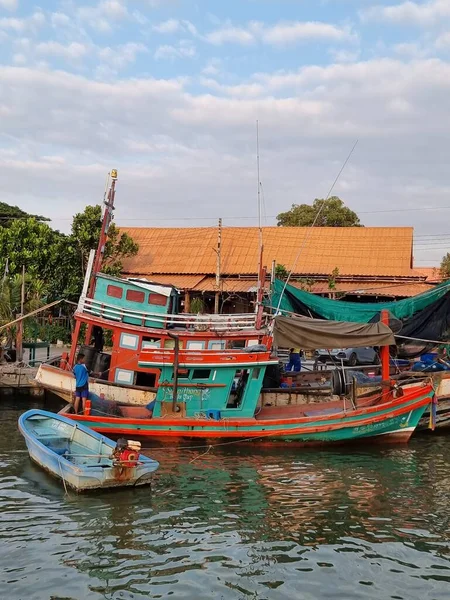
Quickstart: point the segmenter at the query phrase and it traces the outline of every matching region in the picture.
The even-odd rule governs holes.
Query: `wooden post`
[[[16,337],[16,359],[19,363],[23,361],[23,324],[24,322],[22,318],[18,324],[17,332]],[[16,315],[16,318],[21,318],[24,314],[25,292],[25,265],[23,265],[22,270],[21,298],[21,311],[19,315]]]
[[[216,270],[216,283],[215,281],[216,289],[214,303],[214,315],[219,313],[220,296],[221,274],[221,248],[222,226],[222,220],[223,219],[219,218],[218,225],[218,237],[216,255],[217,255]]]
[[[380,352],[381,363],[382,371],[382,395],[383,399],[387,399],[389,395],[390,391],[389,387],[390,375],[390,359],[389,346],[382,346]],[[387,310],[381,310],[381,322],[385,324],[385,325],[389,325],[389,314]]]
[[[80,330],[81,326],[81,322],[77,320],[75,324],[75,328],[72,337],[72,344],[70,352],[68,364],[71,369],[74,365],[75,361],[75,357],[77,349],[77,344]]]
[[[93,326],[92,324],[88,324],[86,328],[85,343],[85,345],[90,345],[91,343],[92,336]]]
[[[186,313],[190,313],[190,293],[188,289],[185,289],[184,306],[184,312]]]

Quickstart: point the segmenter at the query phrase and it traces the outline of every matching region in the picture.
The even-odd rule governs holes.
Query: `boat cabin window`
[[[143,335],[141,348],[144,350],[145,349],[156,348],[160,348],[161,346],[161,338],[157,338],[153,337],[144,336]]]
[[[150,293],[148,299],[148,303],[153,305],[162,306],[166,306],[167,301],[166,297],[160,294],[154,293]]]
[[[149,371],[143,372],[137,371],[135,379],[135,385],[139,386],[148,387],[155,387],[160,371],[155,369],[155,372],[147,372]]]
[[[239,408],[242,403],[249,377],[250,371],[249,369],[244,369],[240,370],[236,370],[233,382],[227,404],[227,409]]]
[[[211,373],[211,369],[193,369],[192,374],[192,380],[206,380],[210,378]]]
[[[145,297],[145,293],[143,291],[131,290],[127,290],[126,295],[126,299],[130,301],[140,303],[144,302]]]
[[[245,348],[245,340],[233,340],[229,342],[229,348],[232,349],[240,349]]]
[[[225,349],[226,344],[225,340],[212,340],[208,342],[208,349],[211,350],[221,350]]]
[[[121,299],[123,296],[123,288],[113,285],[108,285],[107,288],[107,294],[108,296]]]
[[[182,379],[184,380],[189,379],[189,373],[190,373],[189,369],[178,369],[178,379]],[[172,373],[172,380],[174,379],[175,375],[176,374]]]
[[[205,342],[203,341],[192,340],[188,340],[186,344],[186,349],[195,350],[201,350],[205,349]]]

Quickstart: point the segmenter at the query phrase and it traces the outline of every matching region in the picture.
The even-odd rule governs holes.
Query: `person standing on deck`
[[[89,391],[88,385],[89,377],[89,372],[85,364],[85,354],[80,353],[77,358],[77,362],[73,369],[73,373],[76,379],[75,386],[75,393],[74,412],[77,414],[80,408],[80,400],[82,400],[82,408],[84,411],[85,402],[88,397]]]
[[[291,348],[289,354],[289,361],[286,368],[286,371],[295,372],[300,372],[301,370],[300,348]]]

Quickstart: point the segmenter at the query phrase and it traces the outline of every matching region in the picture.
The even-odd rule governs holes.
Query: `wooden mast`
[[[90,278],[90,282],[88,294],[89,299],[93,297],[95,289],[95,277],[101,268],[104,255],[108,232],[109,227],[113,217],[115,193],[115,187],[117,179],[117,169],[112,169],[110,174],[111,180],[111,184],[104,203],[104,209],[100,236],[98,245]]]
[[[115,193],[115,187],[118,175],[116,169],[112,169],[109,175],[111,179],[111,184],[108,191],[104,194],[104,205],[100,235],[97,249],[93,258],[91,252],[85,278],[81,301],[84,297],[93,298],[95,290],[96,273],[100,272],[104,255],[108,232],[113,216]],[[74,364],[81,324],[77,319],[72,337],[72,343],[69,360],[70,368]],[[91,339],[93,326],[89,324],[86,329],[85,343],[89,344]],[[78,310],[80,310],[80,303]]]

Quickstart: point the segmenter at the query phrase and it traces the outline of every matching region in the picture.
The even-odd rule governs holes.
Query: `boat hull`
[[[74,415],[66,415],[81,422],[97,431],[111,435],[156,438],[171,440],[178,438],[211,441],[218,443],[226,441],[252,441],[260,443],[294,443],[305,445],[339,444],[359,441],[379,443],[404,443],[408,441],[431,400],[433,393],[431,386],[419,392],[415,391],[411,392],[403,398],[366,408],[329,415],[282,419],[245,419],[239,420],[225,419],[216,421],[209,419],[157,419],[116,418]]]
[[[95,379],[90,379],[89,384],[89,388],[91,393],[99,397],[103,396],[110,401],[126,405],[145,406],[156,398],[156,391],[151,389],[144,390],[128,386],[121,386],[107,381],[103,381]],[[75,380],[72,373],[60,368],[44,364],[39,367],[35,380],[38,385],[46,390],[50,391],[67,402],[72,403],[75,389]]]
[[[53,415],[44,411],[31,410],[21,416],[19,420],[19,429],[24,437],[30,457],[37,465],[58,479],[62,480],[65,485],[79,492],[120,487],[147,485],[151,483],[153,473],[158,467],[158,463],[146,457],[139,457],[139,463],[135,466],[114,466],[111,460],[99,460],[95,454],[90,462],[84,458],[82,463],[73,462],[57,451],[41,442],[51,438],[53,442],[68,444],[70,439],[65,435],[71,432],[63,426],[69,423],[73,430],[73,422],[59,415]],[[33,436],[26,424],[27,418],[38,418],[42,415],[52,415],[53,419],[47,433],[40,440]],[[114,442],[80,424],[76,424],[77,435],[85,434],[94,440],[96,445],[111,453],[115,446]]]

